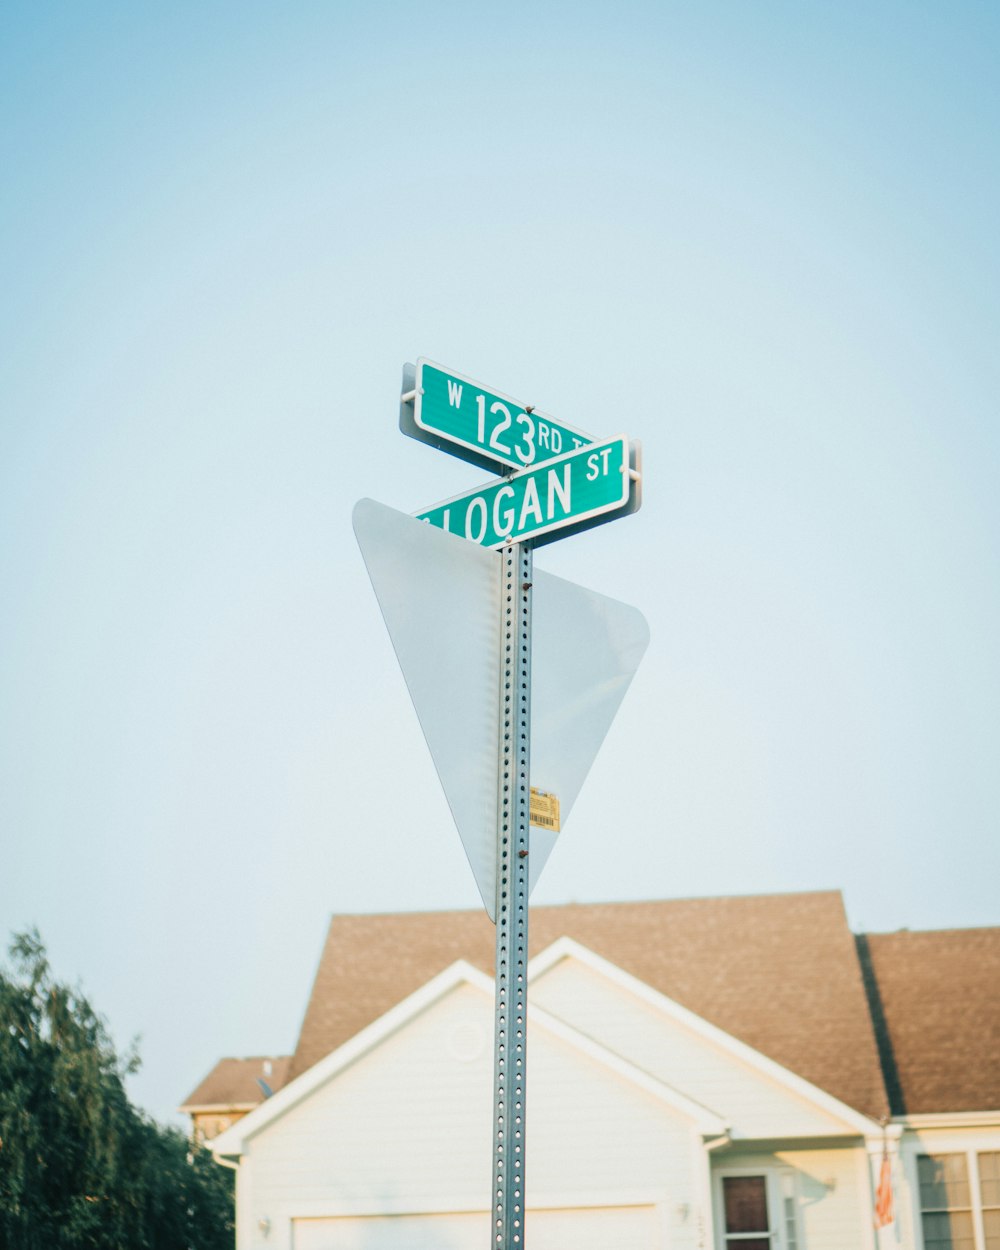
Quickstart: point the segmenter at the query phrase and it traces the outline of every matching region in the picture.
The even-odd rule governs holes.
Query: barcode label
[[[531,787],[530,792],[530,823],[549,830],[560,831],[560,814],[558,797],[554,794]]]

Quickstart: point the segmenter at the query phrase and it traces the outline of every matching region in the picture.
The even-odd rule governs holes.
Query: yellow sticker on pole
[[[558,797],[554,794],[530,787],[530,824],[556,832],[560,832],[560,809]]]

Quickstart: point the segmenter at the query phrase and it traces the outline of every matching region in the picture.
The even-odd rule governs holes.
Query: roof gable
[[[727,1120],[727,1133],[734,1138],[811,1138],[872,1133],[876,1125],[870,1119],[569,938],[562,938],[530,963],[531,996],[553,1015],[572,1019],[574,1026],[654,1075],[669,1075],[691,1098],[710,1103]]]
[[[244,1152],[246,1142],[304,1103],[353,1066],[405,1032],[410,1025],[449,996],[470,987],[482,995],[486,1017],[492,1021],[493,982],[465,961],[458,961],[334,1051],[211,1142],[210,1147],[219,1158],[237,1158]],[[618,1077],[690,1122],[695,1129],[707,1137],[724,1134],[727,1125],[714,1111],[575,1029],[570,1023],[534,1006],[529,1006],[529,1019],[535,1046],[540,1032]],[[410,1063],[405,1065],[409,1080]]]
[[[566,935],[684,1007],[848,1105],[874,1118],[887,1113],[888,1105],[854,943],[838,892],[582,905],[532,907],[529,928],[530,954],[535,955]],[[464,959],[492,977],[495,930],[483,911],[333,917],[289,1074],[299,1075],[457,959]]]

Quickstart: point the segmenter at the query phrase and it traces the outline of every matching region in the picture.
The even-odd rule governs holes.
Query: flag
[[[891,1165],[887,1150],[884,1146],[875,1198],[875,1228],[880,1229],[890,1224],[894,1220],[892,1183],[891,1176]]]

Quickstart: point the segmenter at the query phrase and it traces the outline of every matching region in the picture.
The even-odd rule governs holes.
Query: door
[[[776,1250],[779,1242],[771,1223],[772,1216],[768,1200],[767,1176],[763,1174],[753,1175],[727,1175],[721,1178],[722,1190],[722,1208],[725,1250]]]

